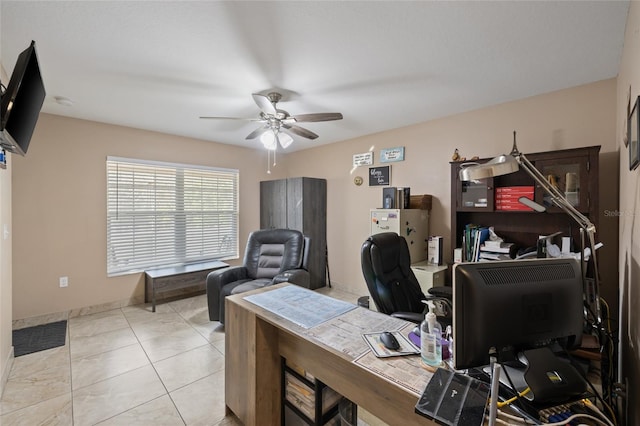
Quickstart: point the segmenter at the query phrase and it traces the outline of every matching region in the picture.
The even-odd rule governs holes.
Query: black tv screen
[[[40,71],[34,41],[32,41],[30,46],[19,55],[8,85],[6,91],[2,94],[1,105],[1,122],[0,145],[8,151],[22,155],[26,154],[45,96],[45,90]]]

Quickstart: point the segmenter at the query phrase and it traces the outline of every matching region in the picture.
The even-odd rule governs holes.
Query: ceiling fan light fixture
[[[324,113],[325,112],[300,114],[292,116],[287,111],[277,108],[277,103],[282,99],[282,95],[277,92],[270,92],[266,95],[258,93],[252,94],[254,101],[260,110],[258,118],[217,117],[205,116],[201,116],[202,119],[219,119],[252,121],[262,123],[261,126],[254,130],[245,137],[246,140],[251,140],[259,137],[264,147],[269,150],[276,151],[279,145],[284,149],[290,146],[293,142],[292,134],[307,139],[314,140],[319,137],[316,133],[292,123],[305,122],[321,122],[326,121],[341,120],[343,117],[341,113],[334,112]],[[280,131],[286,129],[286,133]]]
[[[285,149],[291,145],[293,141],[292,137],[286,133],[279,133],[278,136],[279,142],[283,149]]]
[[[277,141],[274,132],[270,131],[265,131],[260,137],[260,139],[264,147],[268,150],[275,150],[277,146]]]

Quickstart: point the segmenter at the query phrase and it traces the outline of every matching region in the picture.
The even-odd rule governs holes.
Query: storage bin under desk
[[[300,424],[319,425],[327,425],[338,424],[338,404],[343,397],[332,389],[299,367],[289,363],[282,357],[282,373],[283,377],[282,392],[283,414],[282,425],[291,426]]]

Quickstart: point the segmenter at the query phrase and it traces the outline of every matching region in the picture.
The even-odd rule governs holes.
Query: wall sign
[[[356,167],[363,165],[372,165],[373,163],[373,153],[371,152],[367,152],[365,153],[357,154],[353,155],[353,166]]]
[[[390,185],[391,170],[391,166],[383,166],[379,167],[369,167],[369,186],[385,186]]]
[[[380,162],[383,163],[391,162],[404,161],[404,147],[396,147],[392,148],[382,149],[380,153]]]

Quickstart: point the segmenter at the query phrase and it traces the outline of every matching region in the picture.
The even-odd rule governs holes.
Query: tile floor
[[[152,313],[149,305],[137,305],[69,319],[65,346],[19,357],[15,359],[0,402],[0,425],[77,425],[241,425],[235,416],[225,416],[224,391],[224,329],[216,322],[209,322],[205,294],[158,305],[156,313]],[[355,303],[356,296],[326,288],[322,292]]]

